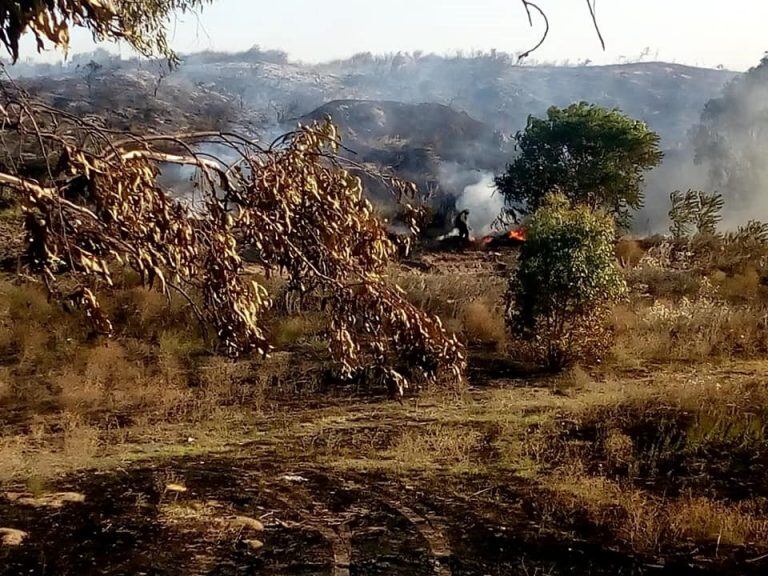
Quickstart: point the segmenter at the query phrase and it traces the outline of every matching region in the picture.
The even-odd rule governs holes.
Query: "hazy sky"
[[[362,51],[381,53],[401,50],[452,53],[458,50],[495,49],[517,53],[535,44],[542,30],[541,20],[532,31],[519,0],[218,0],[198,17],[190,15],[179,17],[173,26],[173,47],[182,52],[210,49],[231,51],[247,49],[253,45],[286,50],[292,58],[313,62],[343,57]],[[650,48],[649,58],[703,66],[723,66],[740,70],[755,65],[768,48],[768,2],[761,0],[603,0],[597,1],[597,12],[608,50],[602,52],[588,16],[586,2],[581,0],[538,0],[551,20],[550,38],[535,56],[537,60],[578,62],[588,59],[602,63],[638,58],[645,48]],[[75,52],[93,48],[85,35],[79,34],[74,39]]]

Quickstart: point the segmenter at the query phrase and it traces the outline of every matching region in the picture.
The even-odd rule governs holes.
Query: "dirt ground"
[[[652,568],[591,542],[540,537],[521,509],[528,486],[506,485],[502,504],[473,497],[473,493],[445,490],[417,480],[407,484],[376,475],[350,473],[342,475],[307,465],[280,466],[268,457],[175,460],[108,474],[75,476],[55,486],[61,490],[81,490],[86,501],[63,504],[61,508],[4,502],[0,508],[6,522],[10,520],[31,534],[28,544],[2,552],[2,574],[292,574],[314,575],[379,574],[417,575],[438,574],[574,574],[715,573],[678,565]],[[242,515],[262,521],[266,529],[248,535],[250,528],[230,528],[227,520]],[[164,488],[166,477],[182,478],[187,491],[181,494]],[[265,546],[255,549],[252,539],[259,539]]]

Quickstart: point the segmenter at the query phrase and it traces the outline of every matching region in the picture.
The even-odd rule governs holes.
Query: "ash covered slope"
[[[114,66],[101,68],[87,75],[78,70],[56,75],[38,75],[21,79],[20,83],[28,92],[60,110],[82,117],[98,117],[111,129],[152,133],[170,133],[194,130],[215,130],[224,128],[236,117],[237,101],[229,94],[202,85],[194,86],[182,81],[158,85],[158,77],[151,70]]]
[[[354,160],[389,167],[399,176],[415,182],[423,189],[439,188],[441,192],[454,196],[462,192],[463,186],[452,190],[452,184],[446,177],[446,166],[453,172],[469,172],[494,171],[500,169],[508,158],[508,145],[502,136],[485,123],[475,120],[466,113],[444,105],[431,103],[411,104],[389,101],[355,100],[338,100],[327,103],[299,119],[304,124],[330,116],[338,126],[345,145],[354,152]]]
[[[472,165],[480,169],[491,169],[504,159],[499,153],[503,142],[501,134],[482,122],[476,120],[465,112],[444,105],[432,103],[409,104],[392,101],[354,100],[335,100],[324,105],[299,119],[304,123],[330,116],[339,127],[347,145],[359,152],[367,154],[379,150],[409,148],[429,148],[443,160]]]
[[[205,85],[236,96],[242,103],[275,122],[302,116],[329,102],[337,100],[363,100],[394,101],[413,104],[436,103],[467,112],[472,117],[507,135],[513,134],[524,127],[528,114],[542,114],[550,105],[565,105],[582,100],[621,109],[632,116],[644,120],[662,135],[665,147],[672,148],[688,142],[687,132],[697,121],[706,102],[720,93],[723,86],[738,74],[730,71],[699,68],[659,62],[650,62],[605,66],[517,66],[514,59],[504,53],[466,57],[398,54],[385,56],[361,54],[346,60],[315,65],[292,62],[279,52],[254,50],[240,54],[206,53],[187,55],[183,66],[169,81],[185,79],[196,85]]]
[[[241,53],[199,53],[185,56],[181,67],[163,79],[156,94],[161,100],[173,92],[217,94],[236,104],[254,126],[273,126],[304,115],[334,100],[369,100],[441,104],[462,111],[508,136],[522,129],[529,114],[541,114],[551,105],[565,105],[581,100],[621,109],[633,116],[645,120],[664,137],[664,146],[670,148],[687,141],[687,130],[697,122],[704,103],[720,94],[722,87],[737,74],[732,72],[653,62],[608,66],[517,66],[509,55],[492,54],[469,57],[400,54],[385,56],[362,54],[343,61],[313,65],[291,62],[282,52],[254,49]],[[69,91],[85,88],[88,74],[87,63],[93,59],[103,66],[98,73],[98,83],[112,84],[112,76],[123,83],[133,79],[148,86],[147,104],[152,104],[153,80],[160,68],[157,63],[119,60],[103,52],[76,56],[71,64],[63,67],[26,64],[8,68],[14,76],[67,81]],[[183,98],[172,98],[181,109],[188,105]]]
[[[399,54],[386,56],[359,55],[347,60],[314,65],[291,62],[283,52],[254,49],[239,54],[203,53],[187,55],[181,67],[157,80],[161,66],[156,62],[122,61],[104,52],[74,57],[70,66],[20,65],[8,69],[36,92],[74,112],[105,115],[116,127],[174,132],[189,129],[212,129],[232,125],[267,139],[293,126],[298,119],[318,118],[328,113],[342,125],[346,143],[359,153],[358,159],[394,167],[397,173],[424,186],[439,185],[442,196],[462,206],[461,195],[487,198],[493,172],[498,172],[512,155],[510,136],[524,127],[528,115],[542,115],[551,104],[563,106],[581,100],[618,108],[646,122],[662,136],[662,145],[668,153],[664,167],[651,175],[647,192],[647,222],[661,221],[667,209],[667,194],[676,188],[696,185],[689,134],[707,101],[720,95],[724,85],[738,75],[732,72],[652,62],[607,66],[519,66],[506,54],[490,54],[468,57]],[[89,61],[98,61],[101,67],[89,80]],[[498,209],[495,199],[486,207],[489,214]]]
[[[318,68],[332,76],[350,91],[367,98],[386,99],[393,98],[407,102],[440,102],[465,111],[477,119],[489,123],[502,132],[513,133],[522,128],[529,114],[541,114],[551,105],[564,105],[583,100],[611,107],[618,107],[633,116],[643,119],[662,134],[666,146],[674,146],[686,140],[687,130],[695,123],[702,108],[709,98],[719,93],[724,84],[734,77],[734,72],[689,67],[664,63],[642,63],[607,66],[558,67],[554,66],[516,66],[505,57],[443,58],[429,56],[418,59],[402,56],[389,62],[379,59],[355,59]]]

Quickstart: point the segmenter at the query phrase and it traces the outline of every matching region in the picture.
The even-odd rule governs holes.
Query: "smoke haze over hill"
[[[635,220],[639,229],[663,230],[669,194],[674,189],[710,185],[709,170],[695,165],[691,129],[699,123],[705,104],[720,95],[724,86],[739,75],[733,72],[653,62],[606,66],[518,66],[510,55],[495,52],[462,57],[402,53],[380,56],[364,53],[345,60],[313,65],[291,62],[283,52],[256,49],[236,54],[206,52],[184,56],[182,66],[170,73],[157,62],[123,61],[105,52],[76,56],[69,65],[20,65],[11,70],[38,94],[55,92],[53,100],[81,112],[114,108],[113,120],[127,126],[140,121],[154,126],[186,124],[197,128],[236,125],[266,141],[298,122],[330,116],[341,125],[345,141],[357,154],[356,159],[392,167],[398,174],[456,200],[469,191],[464,199],[478,206],[476,228],[485,228],[490,223],[480,216],[502,201],[491,196],[490,175],[501,171],[514,154],[513,135],[524,127],[528,115],[542,115],[549,106],[585,101],[616,108],[644,121],[661,134],[667,162],[648,177],[646,209]],[[89,61],[99,62],[99,69],[88,68]],[[484,200],[480,191],[488,188],[488,195]],[[99,89],[90,91],[89,82]]]

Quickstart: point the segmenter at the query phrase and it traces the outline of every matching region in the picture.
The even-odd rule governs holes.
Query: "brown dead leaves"
[[[298,294],[313,292],[321,297],[328,315],[329,347],[344,376],[373,375],[401,394],[410,383],[436,379],[444,374],[460,380],[464,365],[463,350],[454,336],[449,336],[437,320],[409,303],[400,289],[382,280],[384,269],[398,251],[364,194],[360,168],[336,155],[340,144],[335,126],[329,121],[301,127],[267,148],[236,134],[211,133],[182,137],[128,137],[121,140],[90,124],[35,104],[22,94],[4,102],[6,142],[13,141],[29,155],[50,158],[52,149],[60,152],[57,166],[48,164],[39,181],[1,173],[0,180],[18,191],[28,216],[28,270],[40,276],[53,294],[82,308],[98,333],[110,333],[111,325],[98,304],[98,291],[111,286],[113,271],[127,266],[138,272],[147,286],[183,294],[203,325],[213,327],[223,352],[231,356],[270,351],[261,320],[272,304],[267,289],[247,274],[241,254],[246,247],[265,274],[283,274]],[[182,164],[196,172],[195,201],[174,196],[162,187],[157,177],[163,164]],[[379,175],[389,182],[397,200],[403,202],[406,223],[414,227],[419,215],[412,184]],[[195,151],[198,144],[212,144],[227,150],[226,159]]]

